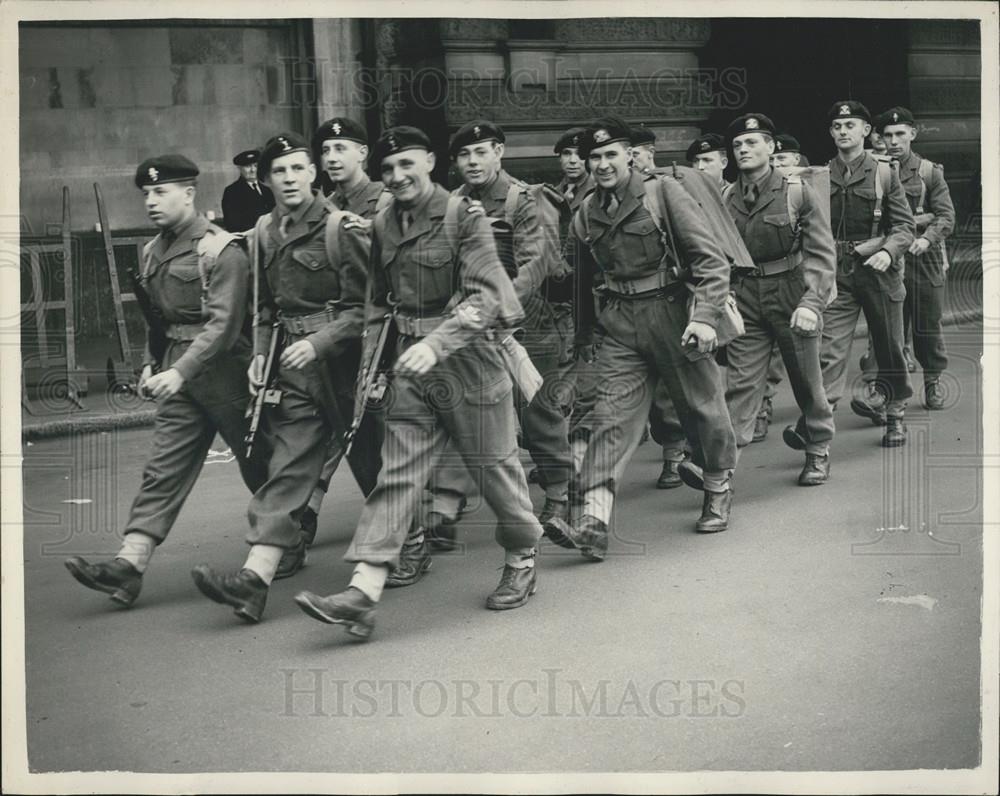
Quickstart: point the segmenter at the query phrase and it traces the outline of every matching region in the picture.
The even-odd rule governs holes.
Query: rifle
[[[248,408],[248,414],[250,419],[249,426],[245,439],[245,455],[247,459],[251,457],[263,410],[265,405],[279,405],[281,398],[281,391],[269,386],[273,381],[277,370],[275,366],[283,330],[279,321],[273,325],[268,353],[265,362],[262,377],[262,383],[253,401]]]
[[[359,373],[354,412],[351,425],[345,434],[345,457],[350,453],[353,443],[370,403],[376,403],[383,397],[385,389],[388,385],[387,378],[380,371],[380,366],[390,333],[393,327],[393,313],[386,313],[382,318],[377,337],[371,347],[371,355],[363,362]],[[367,326],[362,336],[362,346],[370,331]]]

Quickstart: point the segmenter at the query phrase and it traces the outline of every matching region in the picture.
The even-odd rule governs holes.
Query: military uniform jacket
[[[405,235],[401,230],[399,210],[393,201],[385,210],[385,224],[380,236],[377,224],[373,234],[370,271],[373,288],[368,320],[376,325],[393,306],[406,315],[416,317],[449,316],[422,341],[434,350],[439,360],[479,339],[484,339],[484,332],[495,325],[512,326],[523,318],[523,310],[497,254],[489,222],[481,215],[467,212],[469,204],[464,200],[458,215],[456,253],[443,226],[450,193],[435,184],[430,195],[412,210],[413,220]]]
[[[501,170],[494,181],[481,192],[478,198],[482,203],[487,217],[506,221],[505,203],[511,186],[518,186],[523,188],[517,202],[511,223],[513,230],[513,250],[517,273],[513,280],[516,293],[528,314],[533,315],[542,299],[539,291],[553,264],[544,262],[542,240],[543,231],[540,227],[536,202],[527,189],[527,185]],[[474,197],[474,190],[466,184],[455,190],[454,195]]]
[[[259,194],[241,177],[225,188],[222,199],[222,208],[224,225],[229,232],[242,232],[252,228],[260,216],[271,211],[274,207],[275,203],[272,191],[266,186],[258,182],[261,193]]]
[[[797,227],[793,229],[788,210],[788,185],[780,172],[772,168],[767,178],[759,184],[760,193],[754,207],[748,210],[744,202],[742,179],[738,181],[725,199],[725,204],[755,264],[779,260],[796,251],[802,252],[803,260],[799,266],[806,288],[798,305],[812,310],[820,317],[831,300],[836,287],[836,253],[831,233],[826,224],[816,224],[814,193],[809,185],[802,183],[802,203],[798,211]]]
[[[204,324],[202,329],[191,342],[175,341],[168,349],[161,369],[175,368],[188,382],[201,374],[220,356],[231,350],[240,342],[248,305],[249,269],[246,254],[235,241],[226,246],[215,260],[208,277],[208,288],[203,300],[203,284],[197,249],[199,241],[206,235],[223,232],[203,217],[198,216],[174,232],[169,243],[162,232],[151,242],[148,260],[144,263],[140,279],[152,303],[167,324]],[[154,365],[147,346],[144,364]]]
[[[943,167],[939,164],[933,164],[930,181],[924,194],[923,212],[934,214],[934,220],[922,231],[917,231],[915,236],[927,239],[931,246],[926,252],[918,257],[907,254],[905,267],[915,276],[926,280],[939,287],[944,282],[943,257],[939,245],[953,232],[955,220],[955,213],[948,186],[945,180]],[[912,151],[908,158],[899,162],[900,179],[912,211],[916,215],[923,188],[923,181],[919,172],[922,157]]]
[[[596,182],[591,174],[586,174],[585,179],[580,183],[574,187],[572,195],[569,199],[569,204],[572,211],[576,213],[586,195],[596,187]],[[570,188],[571,184],[565,177],[555,188],[565,196]]]
[[[646,194],[643,174],[633,171],[621,192],[620,204],[612,219],[603,208],[603,191],[599,186],[577,214],[586,213],[590,219],[581,226],[589,231],[589,241],[582,241],[580,279],[584,292],[592,282],[596,269],[617,280],[637,279],[655,274],[660,268],[666,249],[658,228],[643,201]],[[719,313],[729,293],[729,263],[702,217],[699,206],[683,187],[670,177],[659,177],[666,187],[667,207],[674,238],[679,249],[678,256],[696,284],[697,310],[692,320],[716,326]],[[583,340],[587,340],[594,318],[586,316],[592,302],[581,301],[581,317],[577,328]],[[578,226],[574,223],[572,233],[576,238]]]
[[[875,181],[878,177],[876,161],[872,154],[865,151],[848,178],[844,163],[837,156],[829,162],[831,186],[831,223],[835,241],[862,241],[872,237],[873,214],[876,201]],[[878,281],[893,301],[901,301],[905,295],[900,264],[903,255],[913,241],[914,229],[913,216],[895,169],[891,171],[889,190],[884,193],[880,231],[887,236],[883,246],[894,262],[886,272],[877,274]]]
[[[320,357],[331,358],[343,352],[351,342],[360,339],[363,329],[368,257],[370,250],[369,236],[357,227],[345,228],[343,222],[339,231],[340,263],[330,262],[326,247],[326,226],[331,207],[322,196],[314,195],[311,203],[301,215],[292,213],[293,220],[284,239],[280,232],[280,217],[276,208],[270,215],[262,231],[261,239],[253,242],[258,247],[260,274],[259,322],[256,352],[266,352],[269,342],[272,321],[279,313],[288,316],[304,316],[331,309],[337,314],[325,327],[308,337]]]
[[[340,186],[335,186],[333,192],[329,195],[328,200],[333,206],[352,213],[368,220],[374,219],[375,215],[391,200],[391,195],[381,181],[372,181],[364,174],[361,181],[357,186],[345,192],[341,190]]]

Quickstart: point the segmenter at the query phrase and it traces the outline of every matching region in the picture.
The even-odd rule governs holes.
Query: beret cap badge
[[[846,104],[841,104],[839,111],[841,115],[846,115],[850,114],[850,107]]]
[[[711,147],[710,143],[707,141],[702,141],[700,147],[701,151],[704,152],[710,151]]]
[[[339,135],[342,129],[341,124],[340,126],[339,122],[334,122],[331,128],[335,134]]]
[[[757,119],[751,117],[746,120],[745,125],[745,129],[759,129],[759,123]]]
[[[278,141],[282,146],[284,151],[288,151],[292,148],[286,138],[282,137],[278,137]]]
[[[892,118],[893,122],[898,122],[899,118],[899,114],[897,112],[893,112],[892,114]]]
[[[149,167],[148,172],[149,178],[154,182],[158,180],[159,175],[159,171],[154,167]]]
[[[611,136],[607,130],[603,129],[598,129],[593,135],[594,141],[598,143],[603,142],[609,140]]]
[[[481,130],[480,126],[476,125],[473,129],[473,133],[474,137],[478,139],[479,138],[481,137]]]

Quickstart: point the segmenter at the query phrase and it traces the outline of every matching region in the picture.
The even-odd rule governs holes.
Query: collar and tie
[[[260,184],[256,182],[252,182],[254,183],[251,183],[251,188],[259,195],[261,195],[261,191],[259,185]]]
[[[406,235],[413,222],[412,214],[408,210],[404,210],[400,216],[400,227],[403,235]]]
[[[610,217],[614,217],[620,204],[614,191],[609,191],[604,196],[602,204],[606,214]]]
[[[290,213],[282,217],[279,224],[279,231],[282,239],[287,239],[289,230],[292,225],[292,217]]]
[[[756,183],[749,183],[743,187],[743,198],[745,206],[748,210],[753,208],[756,204],[759,197],[759,190]]]

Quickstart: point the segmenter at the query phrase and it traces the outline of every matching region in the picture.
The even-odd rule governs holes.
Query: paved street
[[[328,593],[345,587],[351,568],[340,560],[363,502],[346,468],[335,477],[307,569],[272,587],[264,623],[249,627],[196,591],[188,572],[197,562],[234,568],[243,562],[246,495],[234,464],[213,456],[170,538],[155,555],[138,602],[126,612],[72,580],[62,564],[67,555],[112,555],[148,451],[148,428],[39,442],[24,448],[27,712],[30,769],[37,771],[117,769],[150,772],[269,770],[344,772],[506,771],[811,770],[962,768],[978,764],[980,599],[982,594],[980,324],[946,329],[952,364],[947,383],[954,406],[931,417],[916,398],[908,415],[909,446],[891,451],[879,447],[880,430],[841,407],[830,483],[817,489],[795,486],[802,456],[784,447],[779,430],[796,416],[787,383],[778,395],[770,437],[747,450],[738,473],[733,525],[724,535],[693,534],[701,496],[690,489],[656,491],[660,451],[651,443],[640,447],[620,492],[611,555],[598,566],[546,543],[540,561],[538,593],[523,610],[490,613],[483,603],[499,578],[502,561],[485,508],[462,524],[463,553],[437,555],[428,576],[415,587],[386,593],[370,644],[353,643],[343,629],[309,620],[291,600],[299,588]]]

